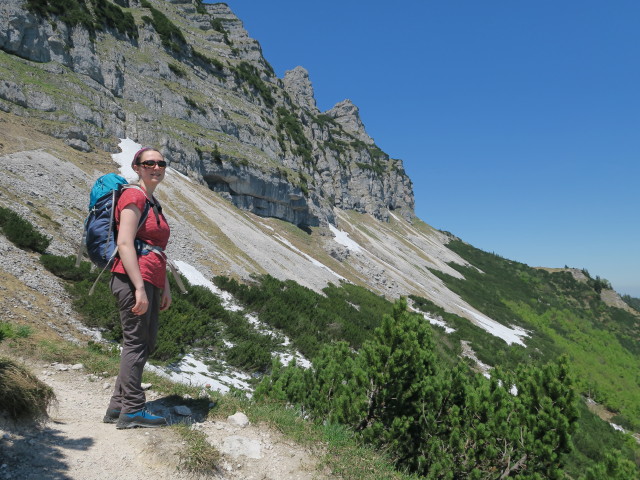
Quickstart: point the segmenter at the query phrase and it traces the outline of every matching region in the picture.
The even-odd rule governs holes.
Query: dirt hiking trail
[[[141,478],[189,480],[204,478],[260,480],[308,480],[332,478],[329,473],[317,471],[318,459],[306,449],[286,439],[278,432],[263,425],[238,425],[233,418],[210,420],[192,418],[193,426],[206,434],[208,442],[222,453],[218,471],[207,475],[191,473],[179,468],[185,444],[176,431],[170,427],[156,428],[117,430],[114,424],[104,424],[102,420],[113,388],[114,378],[105,379],[86,374],[81,367],[27,362],[26,366],[43,381],[54,389],[57,401],[49,410],[49,419],[39,425],[17,425],[5,420],[0,421],[0,479],[67,480],[137,480]],[[147,392],[148,408],[162,414],[164,399],[151,390]],[[170,415],[168,417],[171,424],[177,420]]]

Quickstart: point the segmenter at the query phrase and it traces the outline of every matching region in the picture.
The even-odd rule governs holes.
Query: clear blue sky
[[[506,0],[370,1],[326,0],[322,2],[233,0],[226,2],[242,21],[249,35],[261,43],[264,55],[281,79],[285,71],[301,65],[309,71],[319,108],[324,111],[348,97],[358,106],[367,131],[389,156],[402,159],[413,182],[418,217],[438,229],[449,231],[477,247],[534,266],[587,268],[592,276],[608,279],[618,292],[640,297],[640,0]]]

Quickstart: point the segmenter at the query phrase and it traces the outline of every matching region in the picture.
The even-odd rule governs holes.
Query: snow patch
[[[624,433],[626,432],[624,428],[622,426],[609,422],[609,423],[614,429],[614,430],[623,432]]]
[[[359,244],[350,238],[349,237],[349,233],[344,231],[339,230],[332,225],[328,225],[334,236],[336,242],[346,247],[351,251],[356,252],[361,252],[362,248]]]
[[[118,140],[121,140],[118,146],[121,150],[121,152],[112,155],[112,159],[120,166],[120,174],[129,182],[134,182],[138,180],[138,176],[131,166],[131,163],[135,154],[142,148],[142,145],[128,138]],[[166,169],[167,176],[175,174],[190,182],[192,182],[191,178],[170,167]]]
[[[444,329],[447,334],[455,332],[455,329],[450,327],[442,320],[438,318],[436,318],[426,313],[422,313],[423,317],[431,324],[438,326]]]
[[[459,305],[456,305],[461,309],[471,315],[476,321],[478,326],[495,336],[501,338],[510,345],[514,343],[527,347],[522,339],[522,337],[528,337],[529,335],[527,331],[519,327],[509,328],[487,317]]]
[[[232,373],[225,374],[211,373],[205,363],[191,354],[187,354],[178,363],[165,368],[161,368],[153,365],[147,364],[145,368],[159,375],[177,382],[193,386],[207,386],[212,390],[224,393],[228,392],[232,387],[244,390],[252,390],[248,382],[250,377],[244,373],[236,371]],[[231,369],[227,366],[226,371],[230,373]]]
[[[221,298],[223,307],[228,310],[233,311],[238,311],[243,309],[234,302],[232,295],[220,289],[212,282],[204,277],[204,275],[191,265],[182,261],[174,261],[180,273],[188,280],[191,285],[203,286]]]
[[[128,138],[120,139],[119,147],[122,152],[112,155],[113,160],[120,165],[120,174],[130,182],[138,180],[138,176],[131,167],[131,163],[136,152],[142,148],[140,144]]]
[[[286,366],[294,359],[296,365],[307,369],[311,367],[312,363],[305,358],[299,355],[295,355],[283,353],[278,355],[281,363]]]

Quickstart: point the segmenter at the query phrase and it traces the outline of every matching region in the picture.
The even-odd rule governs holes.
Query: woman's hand
[[[167,310],[170,306],[172,302],[172,299],[170,291],[170,285],[168,280],[169,279],[165,277],[165,285],[162,291],[161,300],[160,310],[162,311]]]
[[[170,306],[172,302],[172,298],[170,293],[169,291],[165,289],[162,293],[160,310],[163,311],[167,310]]]
[[[135,289],[135,298],[136,302],[134,306],[132,307],[131,311],[136,315],[141,315],[145,314],[148,308],[148,304],[149,304],[146,292],[144,287]]]

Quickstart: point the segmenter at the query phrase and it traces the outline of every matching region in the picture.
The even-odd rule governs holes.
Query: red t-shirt
[[[150,245],[161,247],[164,251],[167,245],[170,234],[170,228],[163,214],[161,214],[157,218],[154,209],[150,207],[146,220],[140,227],[136,235],[137,238]],[[152,252],[137,257],[143,281],[150,283],[159,288],[164,288],[166,275],[166,261],[164,257]],[[118,226],[119,224],[121,211],[130,204],[134,204],[143,213],[147,197],[144,192],[136,188],[127,188],[122,193],[117,203],[115,211],[115,219]],[[117,273],[126,273],[120,257],[116,255],[111,271]],[[155,202],[154,198],[150,199]]]

